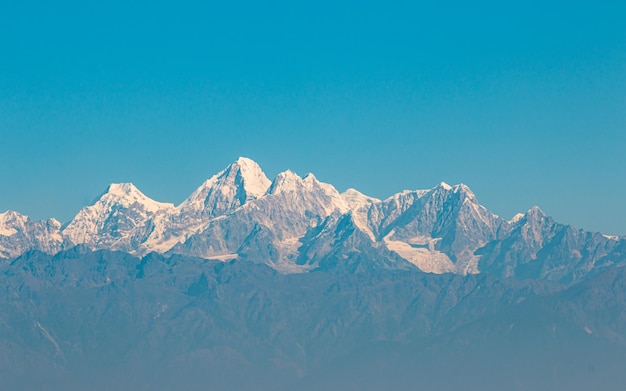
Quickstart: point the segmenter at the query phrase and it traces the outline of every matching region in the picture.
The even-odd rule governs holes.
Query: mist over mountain
[[[253,160],[241,158],[207,180],[180,205],[153,201],[130,183],[114,184],[66,224],[53,220],[35,222],[13,210],[0,214],[0,358],[0,384],[10,390],[209,390],[380,390],[448,390],[469,389],[492,390],[622,390],[626,385],[623,364],[626,360],[626,240],[589,232],[556,222],[536,207],[507,221],[483,207],[468,186],[441,184],[431,189],[401,192],[381,201],[351,189],[342,193],[310,174],[302,177],[287,169],[271,181]]]

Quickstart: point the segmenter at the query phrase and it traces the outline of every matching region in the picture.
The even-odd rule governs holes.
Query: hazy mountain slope
[[[322,384],[330,389],[375,389],[376,384],[397,384],[403,390],[418,381],[435,389],[454,389],[464,382],[490,389],[518,387],[544,390],[561,385],[575,388],[600,383],[610,390],[626,384],[616,361],[626,356],[626,324],[625,269],[612,269],[564,291],[556,284],[499,280],[487,275],[464,276],[427,274],[415,271],[378,270],[371,272],[338,271],[283,275],[265,266],[241,262],[224,263],[194,258],[150,255],[140,259],[122,253],[94,252],[79,247],[53,256],[30,252],[0,269],[0,331],[0,381],[17,389],[31,389],[42,381],[57,385],[50,389],[83,389],[87,383],[98,389],[203,389],[267,389]],[[600,377],[580,378],[582,371],[596,371]]]
[[[596,233],[586,232],[573,227],[560,224],[544,214],[539,208],[534,207],[512,224],[508,234],[498,241],[494,241],[478,251],[481,256],[479,267],[481,271],[493,273],[504,277],[513,276],[520,278],[561,280],[568,283],[579,281],[589,273],[595,274],[609,267],[626,263],[626,253],[623,248],[625,240]]]
[[[597,389],[618,391],[626,387],[626,374],[622,368],[626,359],[626,268],[620,268],[607,271],[569,289],[546,295],[520,296],[515,304],[467,323],[450,332],[443,333],[422,343],[403,343],[384,341],[367,343],[344,356],[330,362],[292,385],[292,387],[305,390],[377,390],[383,388],[398,390],[436,390],[443,391],[463,389],[478,390],[580,390]]]

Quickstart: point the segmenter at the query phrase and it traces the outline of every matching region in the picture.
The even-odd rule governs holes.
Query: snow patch
[[[368,207],[372,204],[378,203],[382,202],[380,200],[372,197],[367,196],[353,188],[349,188],[344,192],[340,194],[341,197],[351,209],[356,209],[364,207]]]
[[[508,221],[511,225],[512,224],[519,222],[525,215],[522,213],[517,213]]]
[[[214,260],[218,261],[225,262],[236,259],[240,255],[231,253],[232,254],[212,255],[207,257],[208,260]]]
[[[243,181],[244,188],[246,192],[250,197],[248,198],[260,198],[266,193],[272,183],[267,177],[259,165],[254,161],[248,158],[240,157],[235,163],[239,168]]]
[[[4,227],[0,226],[0,235],[5,236],[10,236],[14,235],[18,232],[15,228],[9,227]]]
[[[452,186],[451,186],[445,182],[442,181],[439,185],[438,187],[443,188],[445,190],[452,190]]]
[[[451,259],[445,254],[434,249],[435,243],[441,239],[435,238],[431,238],[420,236],[411,239],[407,242],[391,240],[396,230],[392,230],[389,234],[384,237],[383,242],[389,250],[394,252],[404,259],[410,262],[416,266],[422,271],[431,273],[440,274],[449,272],[453,272],[457,269]],[[410,244],[419,245],[426,245],[429,247],[415,247]]]
[[[136,203],[141,205],[145,211],[154,213],[160,210],[174,208],[174,205],[170,203],[164,203],[156,201],[148,197],[144,194],[136,187],[131,183],[112,183],[103,195],[93,206],[104,203],[114,203],[119,204],[125,207],[129,207]]]

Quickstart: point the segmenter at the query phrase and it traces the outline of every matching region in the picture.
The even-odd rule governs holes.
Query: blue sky
[[[242,155],[258,161],[270,177],[288,168],[303,175],[309,172],[343,190],[351,186],[380,199],[404,189],[429,188],[441,182],[469,184],[483,205],[505,218],[536,205],[559,221],[610,234],[626,233],[626,3],[593,1],[543,2],[379,2],[189,2],[48,2],[4,0],[0,7],[0,210],[13,209],[37,218],[55,217],[65,222],[113,182],[130,181],[156,200],[179,203],[207,178]]]

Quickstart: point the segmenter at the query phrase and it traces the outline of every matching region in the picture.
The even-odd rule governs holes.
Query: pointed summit
[[[132,236],[145,229],[152,215],[174,209],[174,205],[170,203],[162,203],[149,198],[131,183],[112,183],[100,197],[90,205],[80,210],[62,231],[63,235],[70,245],[85,244],[92,248],[109,248],[125,250],[133,249],[126,241],[130,241]]]
[[[141,193],[134,184],[130,183],[112,183],[107,187],[106,193],[110,194],[125,195],[129,195],[133,193]]]
[[[18,232],[17,228],[23,229],[23,228],[28,220],[28,217],[15,211],[9,210],[3,213],[0,213],[0,235],[5,236],[12,236]]]
[[[443,181],[437,186],[437,187],[441,188],[445,190],[452,190],[452,186]]]
[[[141,205],[142,208],[149,212],[155,212],[164,209],[172,208],[174,204],[168,203],[164,203],[153,200],[144,194],[132,183],[112,183],[107,188],[105,192],[93,202],[91,206],[106,204],[118,204],[124,207],[129,207],[134,204]]]
[[[292,191],[304,186],[304,180],[291,170],[287,170],[277,174],[268,191],[269,194],[278,194],[282,192],[288,191]],[[315,179],[314,176],[313,178],[309,178],[309,182]]]
[[[259,198],[265,194],[270,186],[271,182],[257,163],[251,159],[244,157],[240,157],[225,170],[234,171],[240,176],[244,188],[249,199],[255,198],[253,199]]]
[[[527,219],[540,219],[546,217],[546,214],[537,206],[533,206],[527,211],[525,215]]]
[[[0,214],[0,259],[7,258],[12,258],[30,250],[36,250],[51,254],[55,253],[61,249],[62,240],[59,230],[61,225],[56,219],[50,219],[38,221],[33,221],[27,216],[11,210]]]
[[[349,205],[350,209],[358,209],[364,207],[368,207],[372,204],[381,202],[380,200],[366,195],[353,188],[350,188],[340,194],[341,198]]]
[[[257,163],[248,158],[240,157],[226,168],[206,181],[188,198],[178,207],[181,212],[211,218],[219,216],[234,210],[248,201],[262,197],[267,191],[271,183]]]

